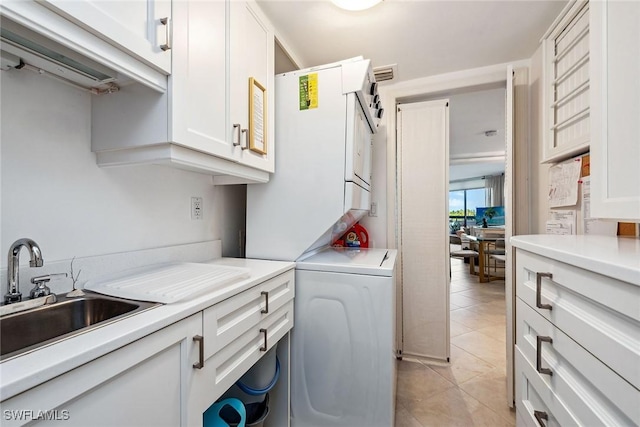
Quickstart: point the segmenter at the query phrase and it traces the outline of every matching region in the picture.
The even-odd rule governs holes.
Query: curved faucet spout
[[[7,293],[5,296],[5,303],[10,303],[22,301],[22,296],[19,290],[19,258],[20,252],[23,247],[26,247],[30,254],[30,267],[42,267],[44,263],[41,251],[36,242],[31,239],[25,238],[17,240],[10,246],[8,256],[7,287]]]

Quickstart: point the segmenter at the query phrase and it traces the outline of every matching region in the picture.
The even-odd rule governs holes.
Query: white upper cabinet
[[[258,7],[252,3],[231,1],[231,11],[230,32],[231,36],[230,81],[232,96],[230,100],[230,114],[232,128],[236,144],[240,144],[240,161],[245,164],[271,172],[274,172],[273,139],[274,134],[271,117],[274,104],[274,43],[273,32]],[[241,136],[238,141],[238,128]]]
[[[543,83],[544,87],[544,103],[543,162],[556,162],[589,150],[590,132],[590,106],[589,99],[590,85],[589,64],[590,60],[589,41],[589,2],[579,0],[563,13],[548,32],[543,41],[544,71]]]
[[[229,4],[223,1],[179,1],[174,4],[175,25],[174,30],[174,72],[170,80],[170,103],[169,107],[173,120],[168,140],[204,152],[225,158],[237,160],[239,150],[234,149],[228,129],[227,97],[231,94],[228,90],[228,69],[226,62],[228,43],[225,18]]]
[[[171,72],[171,0],[125,1],[93,0],[76,1],[62,0],[45,0],[40,3],[70,20],[84,27],[93,33],[120,46],[134,56],[168,74]]]
[[[43,38],[72,51],[74,56],[83,59],[71,58],[79,62],[89,59],[115,72],[116,84],[126,85],[131,79],[158,92],[164,92],[167,88],[167,76],[171,70],[171,49],[163,50],[161,45],[166,43],[170,34],[171,14],[171,0],[126,1],[4,0],[0,4],[0,13],[4,22],[12,21],[12,27],[17,25],[26,29],[28,33],[35,33],[37,38]],[[37,44],[38,40],[28,40]]]
[[[591,167],[592,187],[591,213],[593,217],[635,221],[640,222],[640,118],[640,1],[610,1],[594,1],[591,6],[591,70],[593,83],[591,92],[592,116]]]
[[[136,85],[125,87],[112,96],[95,98],[93,104],[92,148],[97,154],[98,163],[103,166],[143,163],[165,164],[214,175],[214,184],[228,184],[266,182],[274,169],[273,119],[269,113],[273,106],[274,56],[274,36],[272,28],[254,3],[235,1],[194,1],[173,2],[172,72],[169,78],[169,88],[166,94],[159,95]],[[253,78],[253,99],[249,102],[250,78]]]

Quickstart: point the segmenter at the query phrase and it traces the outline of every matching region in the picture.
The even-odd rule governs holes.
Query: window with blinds
[[[590,136],[589,67],[589,30],[588,3],[585,2],[570,21],[547,39],[549,53],[548,94],[548,139],[546,143],[545,160],[558,160],[588,149]]]

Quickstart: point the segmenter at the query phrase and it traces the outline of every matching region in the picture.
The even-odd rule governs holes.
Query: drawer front
[[[538,427],[574,426],[579,425],[578,420],[573,417],[562,404],[552,391],[545,387],[537,376],[535,369],[526,359],[518,348],[516,348],[515,357],[516,400],[517,426]]]
[[[516,253],[516,294],[530,307],[573,339],[637,388],[640,389],[640,303],[640,287],[581,269],[518,249]],[[543,307],[547,306],[551,308],[538,308],[537,298]],[[540,293],[536,292],[538,279],[540,283]],[[551,277],[540,275],[548,273]]]
[[[289,301],[257,325],[251,328],[211,357],[206,359],[204,368],[202,372],[206,377],[205,382],[209,384],[212,390],[218,390],[221,395],[239,379],[246,372],[293,327],[293,301]],[[262,350],[265,342],[265,333],[267,345],[266,350]],[[267,331],[262,333],[261,328]]]
[[[205,351],[205,360],[225,347],[230,343],[278,310],[294,298],[294,271],[291,270],[219,303],[212,307],[205,310],[203,320],[203,330],[206,342]]]
[[[519,353],[525,360],[527,366],[533,369],[523,369],[528,374],[528,381],[534,383],[536,391],[542,398],[553,395],[578,421],[579,425],[640,425],[640,392],[561,331],[527,305],[518,297],[516,302],[517,322],[516,326],[517,336],[517,346]]]

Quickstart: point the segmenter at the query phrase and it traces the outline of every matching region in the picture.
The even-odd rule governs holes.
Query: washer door
[[[294,324],[292,335],[291,388],[292,426],[354,426],[358,425],[377,426],[393,426],[394,408],[395,361],[393,355],[393,298],[391,278],[315,271],[296,271],[296,288]]]

